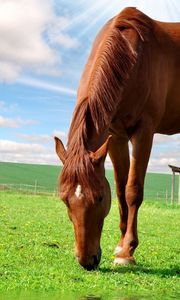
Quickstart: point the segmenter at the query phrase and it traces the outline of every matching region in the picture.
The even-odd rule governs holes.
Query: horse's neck
[[[79,116],[80,116],[81,112],[77,110],[78,113],[72,122],[71,127],[69,134],[68,145],[71,149],[75,147],[77,151],[80,150],[81,151],[83,147],[85,151],[95,151],[104,143],[108,136],[108,128],[102,128],[100,132],[97,132],[96,127],[91,118],[88,111],[84,111],[84,114],[80,119],[83,119],[83,121],[79,121]],[[79,106],[79,103],[77,101],[76,108],[80,107]]]

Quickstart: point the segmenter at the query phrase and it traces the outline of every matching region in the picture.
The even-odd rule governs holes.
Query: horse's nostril
[[[82,266],[88,271],[92,271],[96,269],[97,267],[97,266],[93,264],[94,265],[88,265]]]
[[[100,260],[99,256],[93,256],[93,265],[98,266],[98,265],[100,261]]]
[[[89,271],[91,271],[97,269],[98,266],[101,258],[101,248],[99,248],[97,254],[98,255],[95,255],[87,257],[82,257],[77,255],[76,257],[78,261],[83,267],[84,268]]]
[[[93,256],[94,264],[93,264],[96,269],[97,267],[98,266],[101,259],[101,256],[102,252],[100,247],[99,247],[97,255],[95,255]]]

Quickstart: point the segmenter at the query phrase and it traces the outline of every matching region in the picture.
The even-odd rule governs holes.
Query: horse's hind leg
[[[118,253],[115,259],[115,264],[122,264],[135,263],[133,256],[134,251],[138,245],[137,222],[137,218],[138,210],[142,202],[143,198],[144,179],[151,150],[153,137],[153,130],[151,124],[151,122],[147,122],[147,118],[144,123],[142,120],[131,139],[132,144],[133,148],[128,179],[125,192],[128,209],[128,217],[127,228],[123,242],[123,248],[120,253]]]
[[[113,132],[112,142],[110,143],[109,152],[114,169],[114,174],[116,189],[116,191],[118,199],[119,206],[120,220],[120,225],[121,237],[119,242],[115,250],[115,254],[119,253],[123,247],[123,242],[127,227],[128,208],[127,205],[125,197],[125,189],[128,177],[129,167],[129,157],[128,138],[126,134],[127,133],[122,133],[118,132],[118,135]]]

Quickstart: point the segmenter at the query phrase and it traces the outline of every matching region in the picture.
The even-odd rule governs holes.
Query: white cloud
[[[154,138],[154,142],[151,157],[149,163],[149,165],[148,170],[152,172],[170,172],[170,170],[168,166],[169,164],[171,165],[180,166],[180,134],[172,135],[171,136],[156,134]]]
[[[0,140],[0,152],[11,153],[21,154],[24,153],[37,153],[41,152],[45,150],[45,147],[39,144],[26,144],[22,143],[22,144],[12,141],[6,140]]]
[[[66,87],[54,84],[53,83],[41,80],[28,77],[22,77],[16,81],[17,83],[42,89],[60,93],[67,94],[72,96],[76,96],[76,90],[71,89]]]
[[[24,125],[33,125],[37,123],[36,121],[32,120],[24,120],[20,118],[14,119],[10,118],[6,118],[2,116],[0,116],[0,127],[12,128],[16,128],[20,127]]]
[[[169,143],[171,144],[174,143],[172,144],[176,143],[180,143],[180,134],[173,135],[169,135],[155,134],[154,139],[154,144],[156,145],[163,144],[167,145]]]
[[[178,166],[180,166],[180,160],[179,162],[178,158],[172,157],[168,157],[168,158],[164,156],[165,157],[159,158],[160,157],[151,158],[149,162],[148,168],[148,172],[168,173],[172,172],[171,171],[169,167],[169,165]]]
[[[18,133],[16,136],[21,139],[29,142],[36,143],[47,143],[52,139],[49,135],[45,134],[24,134]]]
[[[71,21],[64,17],[56,17],[55,19],[54,17],[54,22],[51,23],[48,30],[48,34],[49,40],[51,44],[56,44],[62,46],[66,48],[76,48],[79,46],[79,42],[76,38],[72,37],[66,33],[64,31],[68,28],[71,23]]]
[[[163,151],[155,153],[152,154],[149,162],[148,169],[149,172],[157,172],[164,173],[170,172],[168,165],[180,166],[180,162],[179,149],[178,147],[173,147],[175,148],[170,151],[170,148],[169,146],[168,151]]]
[[[73,38],[66,34],[60,33],[59,34],[51,38],[51,42],[59,45],[62,45],[67,48],[77,48],[79,45],[79,43],[77,39],[75,38]]]
[[[50,0],[0,0],[0,41],[1,39],[0,48],[0,81],[11,82],[18,78],[22,71],[28,69],[36,73],[42,73],[54,75],[58,75],[57,66],[60,62],[60,58],[53,46],[56,44],[68,48],[76,47],[78,44],[77,40],[62,32],[68,22],[67,18],[63,18],[56,15],[54,7],[54,1]],[[49,43],[47,38],[44,35],[49,38]]]
[[[47,143],[51,142],[54,143],[54,136],[57,136],[64,141],[68,140],[67,139],[67,134],[66,132],[54,130],[51,135],[45,134],[24,134],[20,133],[16,134],[17,138],[22,139],[22,140],[34,143]]]
[[[56,136],[60,138],[61,139],[67,139],[67,133],[62,131],[56,130],[53,131],[53,136]]]
[[[56,54],[54,50],[50,48],[43,38],[43,34],[50,19],[53,18],[52,2],[48,0],[9,0],[6,1],[0,0],[0,37],[1,41],[0,48],[0,67],[1,69],[0,80],[5,81],[14,81],[19,75],[23,68],[31,68],[45,64],[46,65],[52,66],[57,60]]]
[[[1,69],[0,77],[0,81],[7,82],[11,82],[15,81],[18,75],[21,71],[21,67],[17,65],[14,63],[6,61],[7,62],[0,61],[0,71]],[[0,55],[0,59],[2,59],[1,56],[1,52]]]
[[[40,144],[35,143],[31,144],[19,143],[13,141],[7,140],[0,140],[0,161],[18,162],[25,163],[49,164],[59,164],[59,160],[53,149],[53,147],[50,149]]]

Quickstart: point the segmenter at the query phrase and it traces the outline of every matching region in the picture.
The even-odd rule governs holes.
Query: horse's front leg
[[[127,228],[123,242],[123,247],[121,251],[116,256],[115,260],[115,264],[126,264],[135,263],[134,259],[133,254],[135,250],[138,245],[137,220],[138,210],[143,200],[143,196],[144,180],[147,167],[151,150],[153,137],[153,130],[150,122],[145,122],[141,121],[141,122],[133,135],[131,139],[133,149],[129,172],[128,179],[125,191],[126,202],[128,207],[128,213]]]
[[[115,254],[117,254],[121,251],[123,247],[123,243],[126,232],[127,226],[128,208],[125,197],[125,189],[127,182],[129,170],[129,164],[130,166],[129,157],[128,138],[127,134],[123,131],[123,132],[119,131],[117,132],[114,130],[112,134],[112,139],[109,148],[109,153],[114,169],[114,176],[116,188],[116,191],[118,199],[119,212],[120,216],[120,221],[119,225],[121,234],[120,240],[115,250]]]

